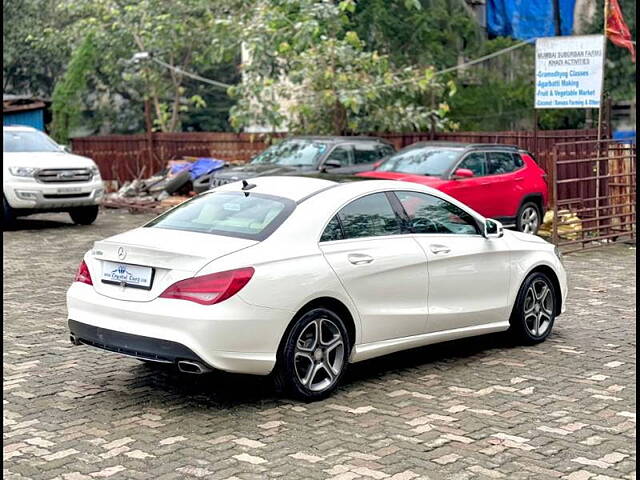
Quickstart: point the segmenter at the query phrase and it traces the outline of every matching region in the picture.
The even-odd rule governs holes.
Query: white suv
[[[47,212],[68,212],[74,223],[86,225],[94,222],[98,214],[98,201],[103,195],[103,186],[99,171],[96,165],[91,159],[69,153],[66,148],[57,144],[44,133],[33,128],[22,126],[5,126],[3,132],[3,224],[9,224],[14,221],[15,217]]]

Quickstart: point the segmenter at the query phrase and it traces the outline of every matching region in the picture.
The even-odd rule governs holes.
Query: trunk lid
[[[180,280],[194,276],[201,269],[213,260],[256,244],[257,241],[211,234],[153,227],[142,227],[95,242],[87,261],[95,289],[98,293],[116,299],[136,301],[150,301],[162,293],[167,287]],[[150,290],[146,289],[127,287],[102,282],[103,268],[113,267],[105,262],[153,268],[153,278]]]

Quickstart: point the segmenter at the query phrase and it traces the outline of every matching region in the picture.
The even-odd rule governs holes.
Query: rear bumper
[[[265,375],[270,373],[276,362],[276,354],[282,335],[293,314],[287,311],[256,306],[246,303],[237,295],[219,304],[206,306],[182,300],[157,298],[150,301],[127,301],[110,298],[100,294],[90,285],[74,282],[67,293],[69,328],[83,343],[124,354],[157,361],[196,360],[213,369],[239,373]]]
[[[138,335],[129,334],[94,326],[69,319],[68,324],[73,343],[83,344],[142,359],[165,363],[175,363],[179,360],[185,360],[202,362],[198,355],[188,348],[180,343]]]

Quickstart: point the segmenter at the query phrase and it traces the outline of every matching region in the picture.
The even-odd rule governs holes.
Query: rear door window
[[[508,152],[486,152],[487,160],[488,175],[504,174],[512,172],[518,168],[512,154]]]
[[[352,202],[346,206],[338,213],[342,226],[345,238],[353,238],[368,237],[392,235],[401,233],[401,224],[387,197],[384,193],[375,193],[360,198]]]
[[[295,204],[292,200],[270,195],[251,193],[247,195],[243,192],[215,192],[195,197],[151,221],[145,227],[174,229],[206,233],[258,240],[262,240],[275,231],[278,227],[290,214],[295,208]]]
[[[363,164],[372,163],[378,160],[380,156],[375,144],[367,143],[356,143],[353,148],[354,160],[355,165]]]

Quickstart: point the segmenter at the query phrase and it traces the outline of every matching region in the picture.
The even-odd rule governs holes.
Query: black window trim
[[[509,150],[491,149],[484,150],[476,149],[467,152],[463,154],[458,162],[454,166],[448,174],[447,178],[451,180],[467,180],[470,178],[481,178],[490,177],[498,175],[504,175],[514,173],[526,167],[526,163],[522,160],[522,165],[516,169],[506,173],[501,173],[487,174],[480,177],[475,176],[467,178],[454,178],[454,172],[458,169],[460,164],[472,153],[483,153],[485,156],[485,161],[488,172],[488,162],[487,153],[508,153],[512,155],[518,155],[518,152],[514,152]]]
[[[483,225],[476,216],[469,212],[465,209],[442,198],[432,194],[424,192],[412,190],[394,190],[389,192],[395,197],[395,201],[392,203],[392,207],[400,209],[402,215],[405,220],[408,232],[415,235],[463,235],[482,236]],[[399,198],[397,197],[396,192],[405,192],[426,195],[451,204],[460,209],[471,217],[476,228],[476,234],[446,233],[425,233],[415,232],[411,225],[410,218]]]

